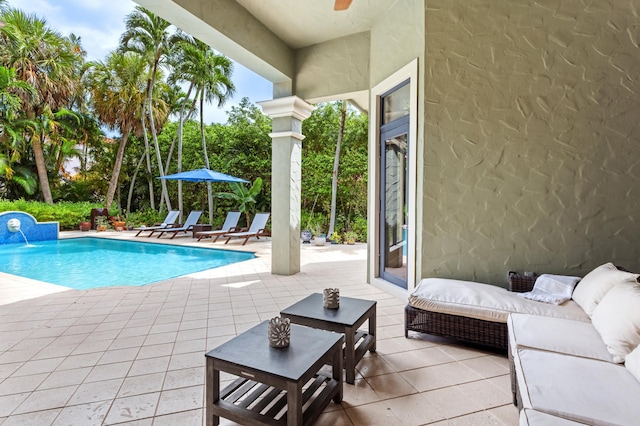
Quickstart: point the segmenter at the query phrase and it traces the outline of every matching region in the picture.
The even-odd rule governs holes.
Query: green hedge
[[[22,199],[14,201],[0,199],[0,212],[11,211],[20,211],[28,213],[35,217],[38,222],[59,222],[60,230],[73,230],[77,229],[80,222],[90,220],[90,216],[92,208],[102,208],[103,206],[97,203],[79,202],[59,202],[52,205],[40,202],[32,201],[27,201]],[[116,215],[116,210],[111,214]]]

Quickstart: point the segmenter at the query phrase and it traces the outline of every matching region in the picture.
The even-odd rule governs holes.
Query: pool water
[[[234,263],[255,258],[253,253],[214,249],[116,240],[86,237],[47,241],[43,241],[28,245],[22,244],[10,244],[0,245],[0,271],[10,274],[81,290],[100,287],[119,286],[140,286]]]

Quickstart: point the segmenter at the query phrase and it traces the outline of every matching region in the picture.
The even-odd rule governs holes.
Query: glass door
[[[407,264],[408,200],[408,157],[409,133],[408,96],[409,85],[407,81],[382,97],[382,115],[380,134],[380,237],[379,257],[380,261],[379,269],[381,278],[403,288],[407,289]]]

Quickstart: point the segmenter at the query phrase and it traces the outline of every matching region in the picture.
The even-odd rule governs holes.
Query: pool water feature
[[[22,244],[8,244],[0,245],[0,272],[6,273],[80,290],[102,287],[119,286],[140,286],[255,258],[254,253],[153,243],[116,240],[101,238],[84,237],[40,242],[28,245]]]
[[[0,245],[8,244],[23,243],[27,241],[31,243],[37,241],[58,240],[59,226],[58,222],[37,222],[33,216],[25,212],[17,211],[9,211],[5,212],[0,212]],[[18,229],[15,228],[16,224]]]

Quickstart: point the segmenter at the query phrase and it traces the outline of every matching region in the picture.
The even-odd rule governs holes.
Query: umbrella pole
[[[212,186],[211,182],[207,182],[208,205],[209,209],[209,222],[207,223],[212,224],[213,222],[213,203]]]

